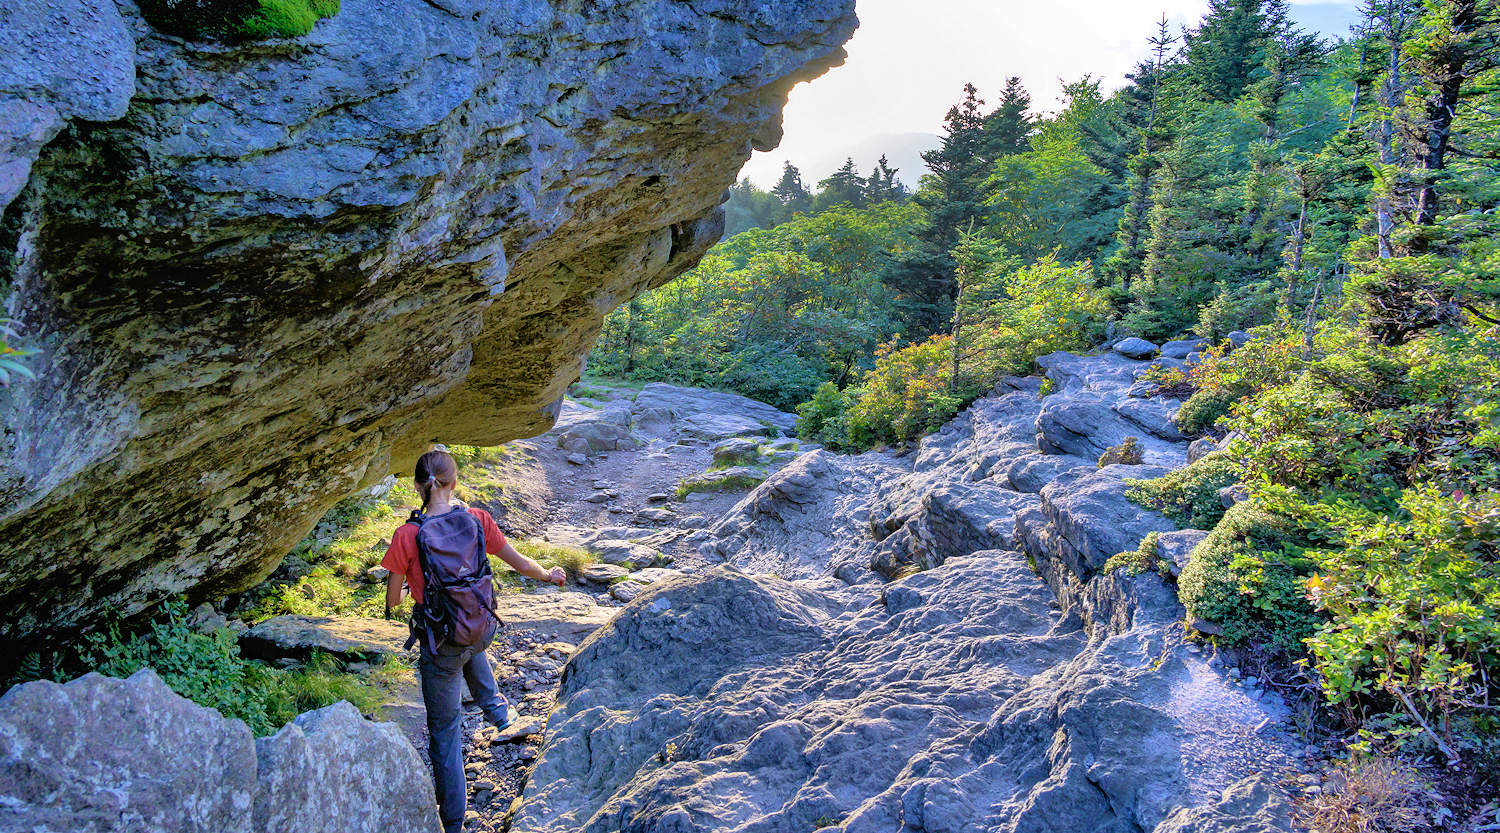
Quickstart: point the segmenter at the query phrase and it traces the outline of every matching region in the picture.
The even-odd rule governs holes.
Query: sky
[[[1102,79],[1106,91],[1120,86],[1127,72],[1148,53],[1147,40],[1164,12],[1175,30],[1195,23],[1208,6],[1206,0],[863,0],[857,1],[861,26],[847,46],[849,57],[844,65],[793,89],[785,113],[785,138],[778,149],[754,155],[742,172],[762,188],[775,184],[787,159],[798,166],[810,187],[852,155],[863,172],[871,168],[881,153],[889,154],[903,181],[913,187],[922,171],[918,152],[934,144],[947,108],[960,99],[964,82],[973,82],[987,101],[995,102],[1007,76],[1020,76],[1031,94],[1034,112],[1056,111],[1062,79],[1075,80],[1088,73]],[[1293,16],[1303,27],[1331,35],[1343,35],[1354,18],[1358,0],[1293,1]]]

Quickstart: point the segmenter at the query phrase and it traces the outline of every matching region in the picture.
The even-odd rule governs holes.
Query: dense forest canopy
[[[595,373],[729,388],[802,413],[804,437],[850,450],[912,441],[1050,350],[1090,350],[1116,338],[1256,339],[1233,354],[1211,346],[1187,369],[1161,372],[1162,390],[1189,396],[1178,419],[1186,429],[1231,441],[1169,482],[1143,485],[1140,498],[1214,532],[1178,588],[1191,613],[1222,626],[1222,641],[1312,660],[1314,684],[1351,719],[1380,714],[1390,736],[1415,737],[1455,757],[1464,738],[1492,737],[1500,675],[1500,491],[1500,236],[1500,13],[1494,0],[1365,0],[1361,23],[1333,43],[1296,29],[1283,0],[1214,0],[1196,28],[1143,33],[1143,58],[1121,88],[1108,92],[1091,76],[1064,85],[1058,112],[1039,117],[1021,80],[1012,78],[992,105],[971,85],[950,111],[915,193],[906,194],[885,161],[863,174],[852,160],[810,187],[791,164],[769,193],[743,181],[729,195],[730,237],[688,275],[612,313],[589,363]],[[1216,489],[1243,482],[1253,499],[1224,513]]]

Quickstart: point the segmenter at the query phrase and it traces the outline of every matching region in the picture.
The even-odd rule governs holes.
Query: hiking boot
[[[486,711],[484,715],[486,721],[498,729],[503,730],[516,723],[521,718],[518,712],[513,706],[507,705],[504,714],[498,717],[490,712]]]

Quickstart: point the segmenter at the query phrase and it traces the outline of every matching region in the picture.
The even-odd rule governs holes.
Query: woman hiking
[[[405,583],[418,607],[413,617],[413,637],[420,645],[419,677],[426,711],[429,748],[439,809],[445,833],[460,832],[467,806],[462,740],[461,685],[465,682],[487,721],[504,729],[519,717],[500,694],[485,651],[498,629],[498,618],[493,615],[493,590],[486,553],[496,555],[522,575],[563,586],[566,574],[560,567],[549,570],[514,549],[486,510],[465,507],[452,498],[458,481],[456,461],[444,449],[424,453],[415,466],[415,486],[423,501],[422,508],[397,530],[380,565],[389,571],[386,596],[387,618],[403,601]],[[429,579],[440,582],[443,587],[424,598]]]

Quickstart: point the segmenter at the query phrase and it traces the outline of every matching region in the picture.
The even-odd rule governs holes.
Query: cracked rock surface
[[[615,619],[586,640],[564,669],[557,702],[511,829],[529,833],[841,830],[847,833],[918,831],[957,833],[1289,831],[1291,804],[1276,782],[1303,766],[1284,703],[1240,686],[1218,661],[1183,641],[1182,608],[1162,575],[1100,572],[1107,557],[1173,525],[1124,498],[1127,479],[1155,476],[1184,460],[1186,442],[1140,436],[1149,464],[1099,466],[1051,440],[1058,404],[1073,410],[1068,442],[1087,449],[1118,436],[1148,361],[1056,354],[1041,361],[1057,392],[1041,397],[1035,380],[1014,380],[975,404],[911,453],[847,456],[811,451],[775,473],[698,536],[701,558],[719,564],[644,587]],[[1149,406],[1168,419],[1176,404],[1161,399]]]

